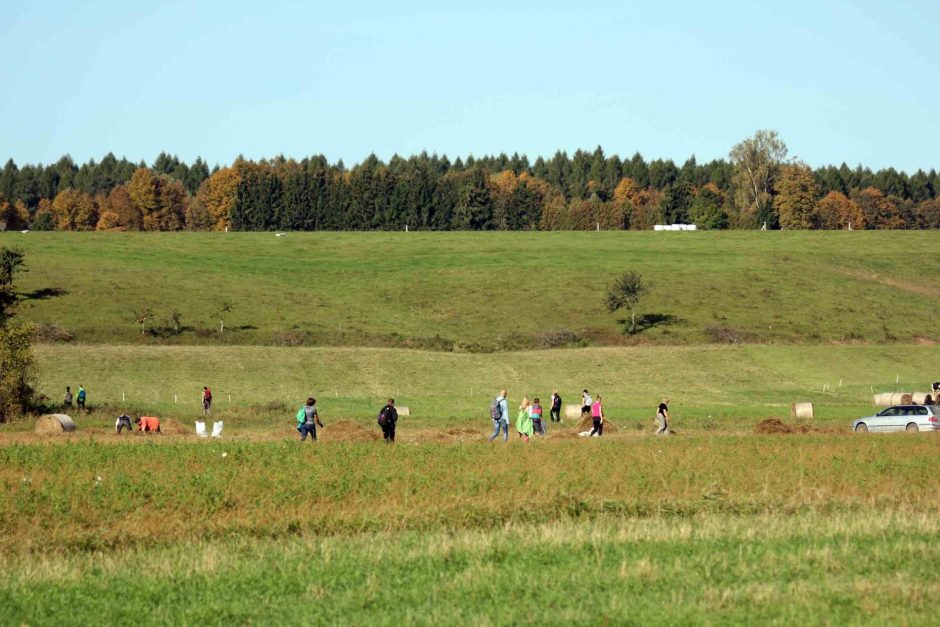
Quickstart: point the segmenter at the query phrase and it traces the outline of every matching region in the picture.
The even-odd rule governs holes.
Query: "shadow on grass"
[[[59,287],[48,287],[35,290],[31,292],[21,294],[22,300],[45,300],[56,297],[66,295],[69,293],[66,289]]]
[[[636,322],[636,327],[631,334],[638,334],[653,328],[663,326],[669,326],[684,323],[684,320],[672,314],[660,313],[648,313],[637,317]],[[624,326],[624,332],[630,334],[629,328],[630,324],[630,319],[618,319],[618,323]]]

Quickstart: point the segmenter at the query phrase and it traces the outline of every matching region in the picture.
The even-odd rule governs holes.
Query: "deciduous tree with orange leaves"
[[[828,194],[816,204],[815,213],[815,219],[816,227],[822,229],[856,229],[860,230],[865,228],[865,217],[858,204],[840,192],[833,191]]]

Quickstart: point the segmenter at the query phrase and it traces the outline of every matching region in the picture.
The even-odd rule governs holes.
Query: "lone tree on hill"
[[[132,313],[133,320],[139,327],[140,333],[142,336],[146,334],[147,325],[151,323],[155,318],[155,314],[152,308],[148,306],[138,310],[134,310]]]
[[[218,311],[216,315],[218,317],[220,324],[220,334],[224,332],[224,320],[225,314],[231,312],[234,306],[233,302],[226,300],[218,305]]]
[[[652,283],[643,281],[642,277],[638,272],[631,271],[625,273],[617,279],[608,291],[606,298],[606,306],[609,312],[614,312],[626,306],[630,311],[630,326],[627,331],[631,334],[636,333],[636,308],[641,297],[650,291]]]

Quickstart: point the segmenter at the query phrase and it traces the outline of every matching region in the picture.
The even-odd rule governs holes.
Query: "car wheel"
[[[908,423],[906,427],[906,431],[909,432],[918,432],[919,430],[918,425],[915,423]]]
[[[864,423],[860,423],[855,427],[855,431],[858,433],[866,433],[869,431],[868,426]]]

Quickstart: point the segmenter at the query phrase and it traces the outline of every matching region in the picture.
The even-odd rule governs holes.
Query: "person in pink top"
[[[591,406],[591,412],[593,424],[593,428],[589,436],[593,436],[596,434],[599,438],[603,433],[603,429],[604,415],[601,395],[598,395],[596,399]]]

